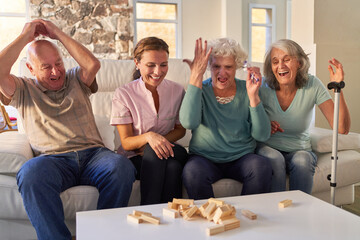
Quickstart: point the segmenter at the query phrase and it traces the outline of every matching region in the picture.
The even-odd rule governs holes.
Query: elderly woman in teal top
[[[320,80],[314,76],[307,73],[310,65],[309,59],[300,46],[292,40],[283,39],[274,43],[266,54],[264,66],[265,86],[261,91],[265,109],[268,114],[271,121],[272,130],[270,139],[263,144],[259,144],[257,151],[258,154],[268,157],[271,161],[273,170],[272,187],[272,191],[286,191],[286,175],[289,174],[289,190],[300,190],[310,194],[312,190],[313,182],[313,178],[317,161],[316,155],[311,150],[309,131],[308,132],[313,113],[313,108],[316,103],[332,127],[333,121],[334,104],[328,91]],[[339,114],[339,133],[348,133],[350,126],[350,115],[342,92],[341,91]],[[330,73],[330,80],[338,82],[343,81],[344,77],[343,67],[340,62],[335,59],[330,59],[328,68]]]
[[[261,76],[259,68],[248,68],[247,81],[235,79],[236,70],[244,65],[247,55],[238,43],[231,39],[223,38],[212,41],[208,51],[206,40],[203,48],[201,39],[196,40],[195,55],[193,61],[185,60],[191,68],[191,73],[189,85],[180,109],[180,122],[185,128],[193,130],[189,148],[190,157],[183,171],[183,182],[190,198],[199,199],[214,197],[213,189],[211,184],[223,178],[231,178],[243,182],[242,194],[251,194],[269,192],[272,172],[269,160],[253,153],[256,147],[256,140],[264,141],[269,138],[271,129],[270,122],[258,94],[261,84]],[[203,76],[208,64],[211,71],[211,77],[203,82]],[[250,79],[252,74],[255,79]]]

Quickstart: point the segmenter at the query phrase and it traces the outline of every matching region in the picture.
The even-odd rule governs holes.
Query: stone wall
[[[132,0],[30,0],[30,13],[31,19],[35,19],[40,18],[50,20],[66,33],[81,43],[94,53],[97,58],[117,59],[128,59],[132,57],[134,33],[133,24],[133,5]],[[69,54],[64,50],[63,46],[59,46],[63,51],[65,58]]]

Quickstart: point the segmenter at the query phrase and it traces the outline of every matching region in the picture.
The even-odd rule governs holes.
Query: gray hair
[[[247,54],[243,49],[239,43],[232,39],[228,38],[220,38],[209,41],[208,48],[212,47],[213,48],[211,53],[210,56],[208,65],[210,66],[212,62],[212,58],[222,56],[220,57],[229,56],[233,56],[235,60],[236,65],[236,69],[243,67],[248,55]]]
[[[287,53],[287,54],[296,58],[300,65],[300,67],[297,72],[295,83],[298,88],[301,88],[305,86],[308,80],[308,71],[310,67],[310,61],[307,54],[303,50],[300,45],[293,41],[288,39],[281,39],[271,45],[265,56],[264,67],[264,72],[265,80],[268,86],[273,89],[279,90],[280,88],[279,84],[272,70],[271,55],[272,49],[276,48],[281,50]]]

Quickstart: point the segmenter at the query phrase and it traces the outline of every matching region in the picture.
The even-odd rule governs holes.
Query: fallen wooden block
[[[226,216],[219,219],[218,224],[224,224],[225,221],[225,224],[227,220],[231,219],[236,218],[235,215],[228,215],[230,216]]]
[[[140,216],[135,215],[131,214],[128,214],[127,217],[127,221],[139,224],[140,223],[144,222],[143,221]]]
[[[226,201],[214,198],[209,198],[208,201],[209,203],[213,202],[217,205],[220,206],[224,205],[224,202]]]
[[[216,225],[211,227],[208,227],[206,230],[207,235],[212,236],[210,235],[214,235],[225,231],[225,226],[221,224],[220,225]]]
[[[207,220],[210,221],[212,221],[215,215],[215,212],[217,211],[213,211],[210,215],[207,216]]]
[[[284,200],[280,202],[279,202],[278,206],[281,208],[285,208],[291,205],[292,205],[292,200],[287,199],[285,200]]]
[[[167,216],[172,218],[176,218],[179,217],[179,212],[173,209],[163,208],[163,216]]]
[[[205,218],[206,217],[205,212],[205,210],[209,204],[209,202],[206,202],[206,203],[202,205],[199,209],[201,216]]]
[[[133,210],[133,215],[138,216],[139,216],[143,215],[152,216],[152,214],[148,212],[139,211],[135,210]]]
[[[156,225],[160,224],[160,219],[156,217],[152,216],[144,215],[144,214],[140,216],[141,219],[145,221],[153,224],[158,224]]]
[[[192,199],[179,199],[173,198],[173,201],[172,202],[176,204],[189,206],[190,205],[194,205],[194,200]]]
[[[216,209],[216,205],[213,201],[212,203],[209,203],[204,212],[204,216],[208,218]]]
[[[197,206],[194,206],[192,207],[186,211],[184,212],[183,213],[183,218],[186,220],[188,220],[197,212],[198,208]]]
[[[218,223],[219,219],[227,216],[231,215],[233,211],[232,207],[229,205],[225,205],[218,207],[216,210],[214,215],[212,219],[215,223]]]
[[[234,217],[234,218],[229,219],[222,222],[222,223],[225,227],[225,231],[240,227],[240,220]]]
[[[241,211],[242,215],[243,215],[252,220],[253,220],[257,219],[257,215],[249,210],[244,209]]]
[[[168,208],[171,209],[178,210],[179,206],[180,205],[172,202],[168,202]]]

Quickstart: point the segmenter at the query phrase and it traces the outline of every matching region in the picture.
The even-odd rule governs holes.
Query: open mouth
[[[218,77],[217,79],[220,83],[224,83],[228,81],[227,80],[229,79],[225,78]]]
[[[52,81],[56,81],[60,79],[60,77],[54,78],[56,77],[53,77],[49,79]]]
[[[277,73],[281,76],[285,76],[290,72],[288,71],[281,71],[283,72],[279,72]]]

